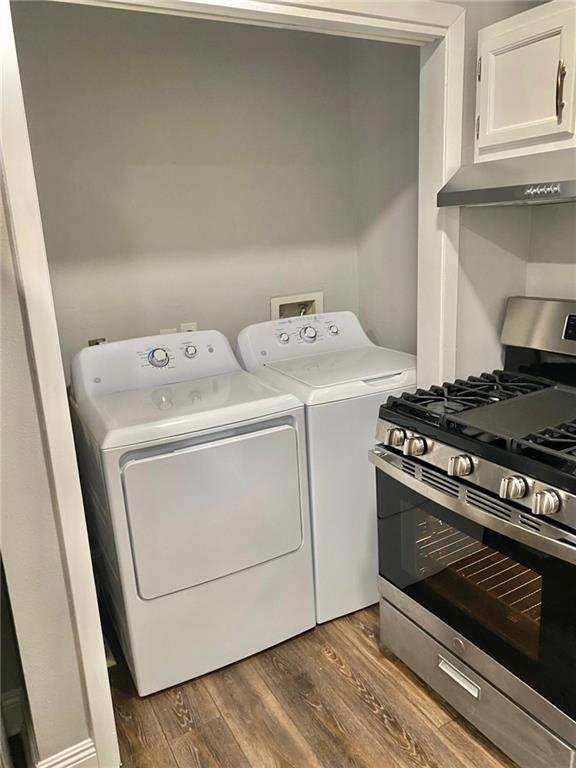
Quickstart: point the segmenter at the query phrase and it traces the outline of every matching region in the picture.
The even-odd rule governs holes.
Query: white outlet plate
[[[312,291],[310,292],[278,297],[272,297],[270,300],[270,319],[277,319],[281,317],[281,309],[282,305],[290,304],[309,303],[313,303],[313,311],[306,314],[318,314],[324,312],[324,302],[323,291]]]
[[[166,334],[177,333],[177,328],[173,327],[175,328],[164,328],[159,330],[159,333],[162,335]]]
[[[182,332],[197,331],[198,329],[198,325],[196,321],[182,323],[180,323],[180,331]]]

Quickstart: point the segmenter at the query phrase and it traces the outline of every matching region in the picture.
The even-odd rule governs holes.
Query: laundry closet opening
[[[92,338],[119,339],[153,334],[189,321],[224,332],[233,344],[241,327],[268,319],[271,296],[323,290],[325,311],[354,310],[375,343],[414,353],[416,336],[419,51],[417,47],[280,29],[54,3],[15,2],[13,12],[20,69],[65,370],[68,377],[71,357]]]

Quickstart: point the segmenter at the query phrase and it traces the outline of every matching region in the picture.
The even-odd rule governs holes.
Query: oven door
[[[504,514],[504,503],[495,498],[493,511],[487,503],[474,509],[468,502],[466,484],[390,454],[372,454],[371,459],[381,471],[377,471],[379,560],[380,576],[508,670],[571,718],[576,718],[576,538],[567,533],[555,541],[546,540],[528,527],[525,531],[497,516],[499,510]]]

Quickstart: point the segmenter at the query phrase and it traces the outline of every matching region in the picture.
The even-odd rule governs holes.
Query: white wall
[[[40,427],[26,345],[23,323],[2,205],[0,199],[0,225],[2,330],[0,352],[2,359],[11,363],[1,367],[2,405],[0,423],[2,468],[1,504],[2,514],[2,556],[39,758],[45,759],[87,738],[89,734],[73,630]]]
[[[399,127],[417,123],[418,50],[414,48],[367,44],[328,36],[55,4],[20,3],[15,6],[15,27],[56,307],[66,370],[71,356],[93,336],[111,339],[148,334],[195,319],[201,328],[218,327],[233,340],[244,324],[269,319],[270,296],[319,289],[324,290],[326,310],[359,309],[359,293],[366,302],[365,318],[375,338],[411,351],[415,345],[415,309],[412,301],[394,303],[377,325],[373,317],[381,297],[366,287],[381,279],[384,264],[397,263],[385,284],[393,296],[415,295],[417,139],[414,127],[402,132]],[[377,121],[369,136],[359,128],[354,112],[357,102],[365,117]],[[369,71],[369,89],[358,86],[357,74]],[[369,150],[357,150],[354,139],[370,142]],[[358,239],[360,243],[361,276],[358,272]],[[357,206],[354,181],[361,187]],[[376,110],[369,100],[382,100]]]
[[[576,203],[557,205],[535,206],[532,212],[532,234],[529,260],[527,265],[526,288],[527,295],[561,298],[576,299]]]

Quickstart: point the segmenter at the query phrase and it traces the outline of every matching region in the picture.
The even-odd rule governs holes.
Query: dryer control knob
[[[197,347],[194,345],[186,345],[185,350],[184,348],[184,353],[187,358],[194,358],[197,354]]]
[[[168,353],[165,349],[161,348],[153,348],[148,354],[148,360],[151,365],[158,368],[164,367],[168,364],[170,359]]]
[[[329,328],[329,333],[334,336],[338,335],[339,333],[339,328],[335,324],[331,324]]]
[[[281,332],[278,336],[278,339],[280,343],[285,344],[289,343],[290,337],[289,339],[289,334],[285,332]]]
[[[317,337],[317,333],[316,329],[311,326],[306,326],[300,331],[300,335],[303,340],[310,343],[315,341]]]

